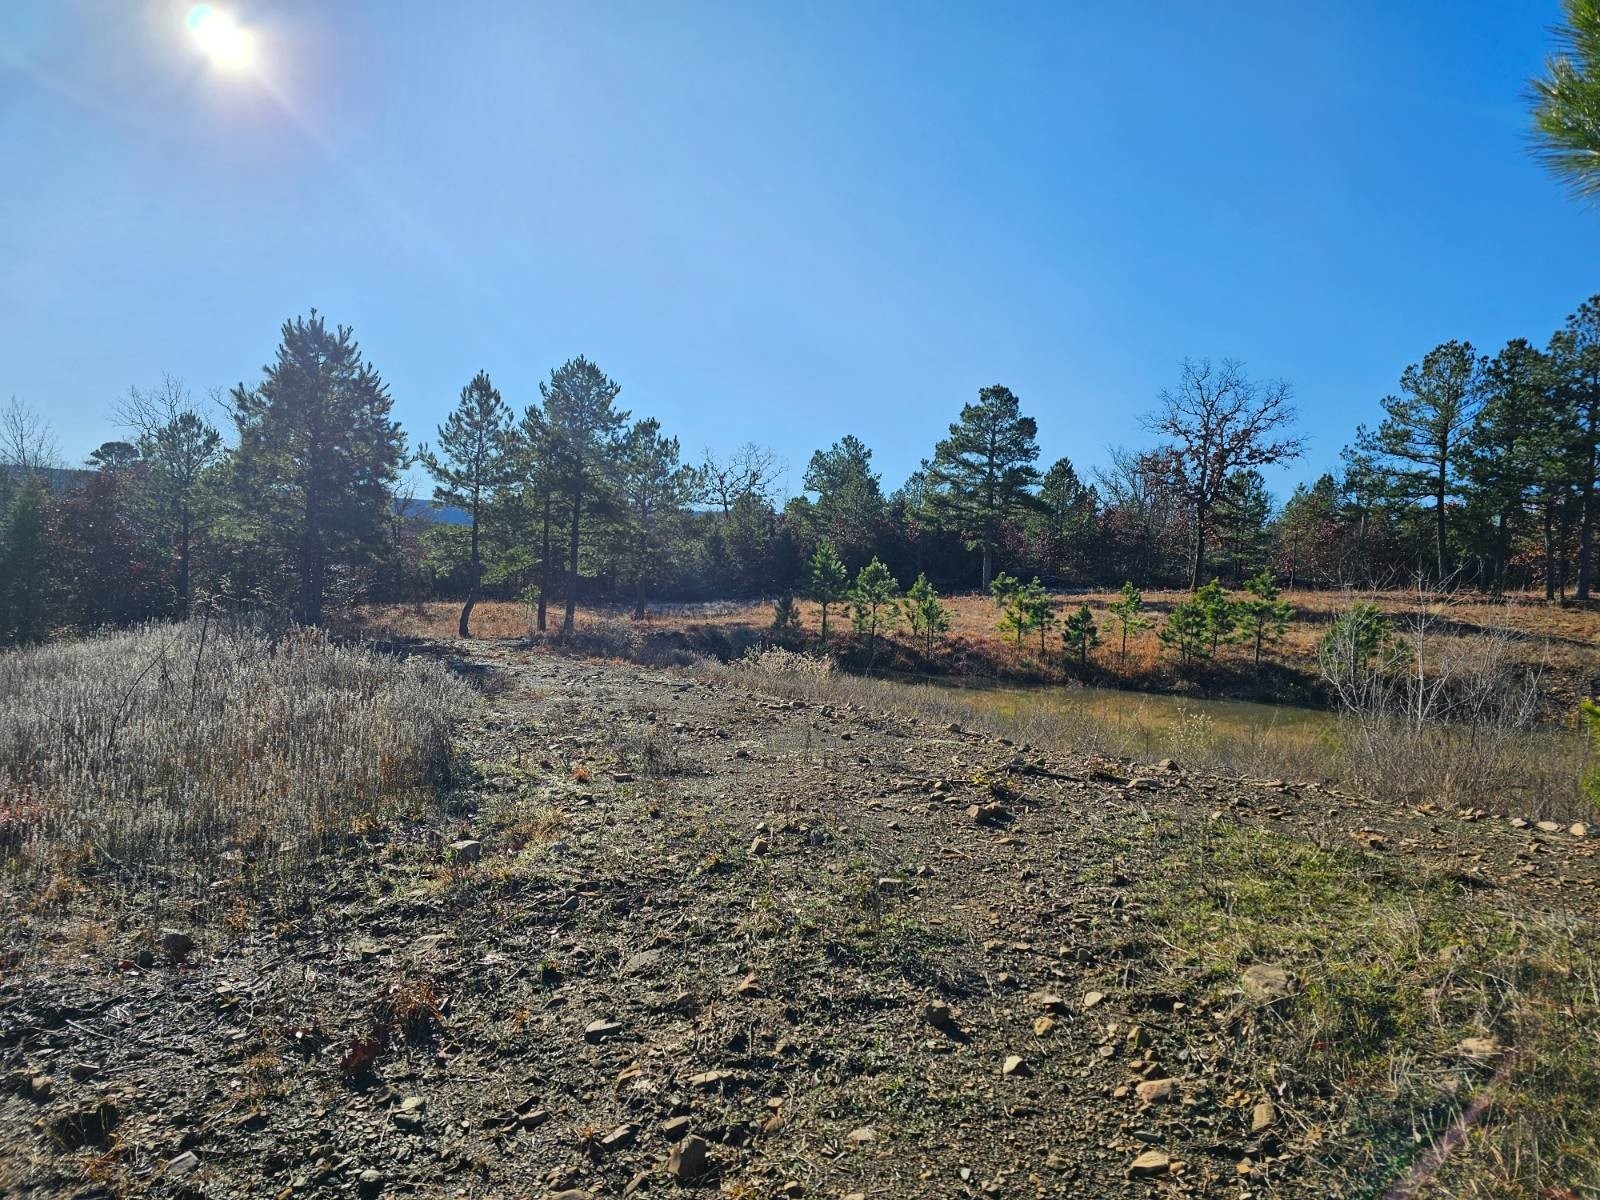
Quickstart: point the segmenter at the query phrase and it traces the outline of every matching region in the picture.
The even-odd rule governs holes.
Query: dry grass
[[[1424,609],[1432,611],[1445,638],[1501,631],[1509,635],[1519,664],[1542,668],[1559,706],[1568,707],[1594,687],[1600,669],[1600,610],[1555,606],[1538,597],[1520,595],[1497,600],[1468,593],[1420,596],[1414,592],[1300,591],[1284,593],[1296,613],[1284,638],[1266,651],[1266,660],[1311,680],[1317,676],[1316,645],[1336,616],[1358,600],[1371,601],[1396,621]],[[997,627],[998,611],[990,598],[976,593],[947,597],[952,629],[941,641],[934,666],[981,674],[1021,672],[1031,678],[1065,679],[1072,673],[1062,659],[1058,628],[1048,633],[1041,657],[1036,635],[1019,647],[1003,638]],[[1155,626],[1130,635],[1126,661],[1107,605],[1118,597],[1111,591],[1057,595],[1058,619],[1072,606],[1087,603],[1098,624],[1104,644],[1090,653],[1091,663],[1108,682],[1161,687],[1175,680],[1175,665],[1155,629],[1187,592],[1168,590],[1145,592],[1146,609]],[[614,609],[581,606],[576,614],[578,635],[615,637],[619,623],[633,629],[635,639],[666,632],[706,635],[730,643],[767,632],[773,613],[768,601],[655,606],[647,622],[628,622]],[[373,636],[453,638],[458,605],[435,602],[417,606],[371,606],[356,613],[359,626]],[[524,604],[486,601],[474,609],[474,636],[524,638],[533,632],[532,612]],[[1248,646],[1224,646],[1216,665],[1226,671],[1249,673],[1251,665]],[[820,608],[810,601],[798,601],[802,631],[814,638],[820,630]],[[922,658],[903,629],[891,638],[902,664],[917,665]],[[848,621],[836,612],[829,621],[835,642],[848,638]]]
[[[249,623],[194,621],[7,653],[0,659],[0,852],[14,875],[73,856],[104,866],[207,878],[223,863],[272,865],[282,870],[325,839],[373,827],[398,807],[431,802],[450,770],[450,725],[467,707],[468,690],[439,667],[335,645],[316,632],[293,630],[277,636]]]
[[[1259,830],[1217,826],[1202,840],[1175,843],[1168,873],[1143,889],[1142,901],[1163,930],[1167,966],[1208,989],[1219,1012],[1232,1008],[1230,1037],[1260,1062],[1259,1088],[1290,1115],[1310,1091],[1334,1100],[1344,1117],[1339,1156],[1327,1162],[1337,1179],[1361,1181],[1365,1194],[1405,1197],[1577,1196],[1551,1185],[1593,1179],[1600,1149],[1600,945],[1592,922],[1494,905],[1445,878],[1377,865],[1355,851],[1321,848]],[[1234,1005],[1242,969],[1253,962],[1283,966],[1297,982],[1292,999],[1242,1011]],[[1482,1053],[1463,1052],[1464,1039],[1485,1039]]]

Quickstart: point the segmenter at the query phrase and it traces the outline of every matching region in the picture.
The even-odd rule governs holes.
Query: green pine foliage
[[[1068,655],[1077,657],[1080,667],[1087,667],[1089,651],[1102,643],[1092,612],[1087,604],[1083,604],[1068,616],[1063,629],[1063,645]]]
[[[799,608],[792,593],[786,592],[780,595],[774,605],[773,619],[771,628],[774,635],[781,641],[791,640],[799,634],[801,628]]]
[[[949,611],[923,572],[919,574],[902,603],[907,621],[914,635],[921,643],[925,662],[931,662],[936,638],[950,628]]]
[[[899,619],[901,590],[898,582],[886,566],[875,557],[862,568],[850,589],[848,597],[855,631],[867,637],[869,663],[874,662],[879,636],[894,629]]]
[[[929,505],[941,527],[960,533],[969,549],[980,551],[982,586],[987,590],[993,581],[993,558],[1010,517],[1035,506],[1032,490],[1040,477],[1033,464],[1039,453],[1036,421],[1021,414],[1019,400],[1007,387],[996,385],[980,389],[978,402],[962,406],[959,422],[949,425],[949,436],[937,444],[929,470],[931,478]]]
[[[238,446],[231,460],[232,534],[241,547],[236,593],[286,608],[302,624],[320,624],[326,605],[358,595],[360,573],[376,561],[384,545],[393,484],[404,454],[404,434],[391,416],[392,399],[376,369],[365,360],[349,326],[330,327],[314,309],[309,316],[284,322],[278,352],[256,388],[236,387],[230,399]]]
[[[458,621],[458,637],[470,638],[470,616],[480,594],[483,576],[483,525],[501,489],[512,481],[514,461],[512,457],[513,417],[487,373],[480,370],[462,390],[456,406],[438,429],[437,449],[425,444],[418,450],[418,459],[435,481],[433,497],[437,504],[456,506],[467,513],[469,521],[467,544],[467,593]]]
[[[1558,51],[1547,60],[1545,75],[1530,81],[1534,102],[1535,152],[1548,170],[1568,185],[1577,198],[1591,200],[1600,194],[1600,0],[1563,0],[1564,23],[1556,27]]]
[[[1253,659],[1255,666],[1259,668],[1263,646],[1276,642],[1286,633],[1293,610],[1291,605],[1283,600],[1270,570],[1264,569],[1245,582],[1246,597],[1235,603],[1241,634],[1253,645]]]
[[[1139,632],[1151,625],[1151,620],[1143,614],[1144,602],[1142,592],[1130,580],[1123,584],[1116,600],[1109,604],[1108,609],[1119,630],[1120,638],[1120,659],[1125,665],[1128,651],[1128,641],[1130,634]]]
[[[817,547],[808,564],[806,582],[806,596],[818,603],[821,609],[820,632],[820,644],[825,650],[828,640],[830,608],[845,601],[849,594],[849,578],[844,564],[835,551],[831,542],[823,541]]]

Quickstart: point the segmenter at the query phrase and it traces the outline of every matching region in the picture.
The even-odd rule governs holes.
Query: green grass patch
[[[1142,888],[1142,905],[1167,945],[1166,964],[1202,1003],[1231,1014],[1235,1065],[1258,1090],[1286,1088],[1280,1107],[1315,1160],[1344,1179],[1366,1180],[1375,1196],[1397,1186],[1408,1196],[1558,1197],[1600,1194],[1571,1189],[1600,1180],[1600,944],[1593,921],[1539,913],[1425,870],[1256,830],[1215,823],[1198,839],[1177,845],[1168,871]],[[1254,1004],[1240,989],[1244,969],[1256,963],[1279,965],[1293,974],[1293,995],[1273,1005]],[[1473,1057],[1459,1049],[1465,1038],[1493,1038],[1501,1052]]]

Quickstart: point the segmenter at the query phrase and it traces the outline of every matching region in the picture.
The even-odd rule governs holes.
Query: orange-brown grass
[[[1311,680],[1317,676],[1316,645],[1334,618],[1358,600],[1373,602],[1398,622],[1425,609],[1439,618],[1439,634],[1452,638],[1495,630],[1511,631],[1523,663],[1544,669],[1551,692],[1563,705],[1591,690],[1600,665],[1600,610],[1558,606],[1528,594],[1496,599],[1466,593],[1444,597],[1401,591],[1299,590],[1283,594],[1295,612],[1285,636],[1263,650],[1263,663]],[[999,611],[991,598],[973,593],[946,597],[952,625],[936,646],[932,663],[927,664],[903,623],[876,664],[1051,680],[1073,677],[1076,665],[1064,659],[1059,625],[1079,604],[1089,604],[1103,641],[1088,656],[1096,678],[1137,687],[1165,687],[1176,680],[1176,665],[1157,633],[1166,616],[1188,593],[1177,589],[1145,592],[1147,628],[1130,634],[1124,659],[1120,634],[1107,606],[1118,597],[1115,591],[1056,594],[1057,626],[1046,633],[1042,655],[1037,632],[1019,645],[998,630]],[[771,626],[772,605],[764,600],[653,606],[650,617],[636,626],[640,633],[674,632],[759,635]],[[377,636],[453,638],[459,605],[435,601],[420,606],[370,606],[357,612],[360,627]],[[473,613],[474,637],[523,638],[533,633],[532,611],[523,604],[491,601],[478,604]],[[628,619],[620,609],[585,605],[576,610],[576,630],[581,637]],[[1252,653],[1248,644],[1221,647],[1214,666],[1241,675],[1252,671]],[[830,643],[847,646],[851,637],[848,613],[839,605],[829,612]],[[802,631],[814,642],[820,632],[820,605],[798,601]],[[550,630],[559,629],[561,612],[551,610]]]

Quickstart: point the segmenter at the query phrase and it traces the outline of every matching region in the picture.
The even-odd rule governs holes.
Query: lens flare
[[[254,57],[254,41],[250,31],[244,28],[230,15],[220,11],[209,4],[199,4],[190,9],[185,23],[196,45],[217,68],[229,71],[243,70],[252,64]]]

